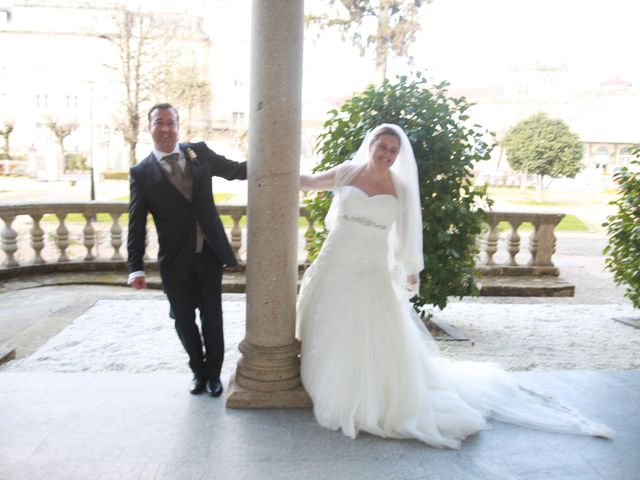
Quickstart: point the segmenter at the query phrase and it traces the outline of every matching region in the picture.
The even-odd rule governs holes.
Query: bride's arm
[[[310,190],[329,190],[334,187],[336,172],[338,166],[336,166],[327,171],[317,174],[310,175],[306,174],[300,175],[300,188],[305,191]]]

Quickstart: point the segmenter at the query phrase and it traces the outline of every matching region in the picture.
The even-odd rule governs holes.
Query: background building
[[[57,180],[65,173],[60,148],[49,124],[76,126],[64,140],[65,153],[85,157],[99,178],[110,172],[127,172],[130,150],[118,126],[123,117],[125,93],[114,36],[118,31],[117,19],[123,8],[152,17],[159,30],[171,29],[163,47],[155,49],[155,60],[174,67],[173,79],[183,79],[181,84],[157,90],[141,102],[142,117],[135,158],[143,158],[151,147],[146,130],[146,108],[158,101],[172,100],[181,110],[182,140],[206,139],[212,148],[236,160],[246,158],[249,112],[250,0],[192,0],[179,4],[162,0],[148,1],[0,0],[0,132],[8,123],[15,127],[10,136],[11,155],[22,162],[0,161],[4,170],[20,168],[39,180]],[[470,110],[471,121],[494,133],[499,145],[506,131],[518,121],[540,110],[564,120],[583,140],[585,169],[575,181],[553,181],[556,188],[606,189],[614,169],[630,162],[632,145],[640,144],[640,130],[633,118],[640,106],[640,90],[631,77],[588,78],[569,61],[520,61],[521,56],[540,57],[566,48],[554,36],[567,34],[563,17],[545,9],[546,2],[536,3],[535,15],[554,23],[545,32],[543,44],[528,37],[530,49],[516,35],[527,26],[517,27],[499,15],[507,15],[510,3],[492,0],[479,4],[462,0],[432,3],[425,11],[423,34],[412,47],[413,65],[405,58],[395,58],[391,66],[391,76],[415,70],[435,71],[444,81],[452,75],[451,97],[464,96],[476,105]],[[305,35],[301,169],[307,172],[316,162],[313,145],[329,112],[371,81],[374,69],[371,58],[360,58],[355,47],[342,41],[338,33],[325,30]],[[478,174],[489,183],[508,183],[517,181],[500,146],[493,151],[492,161],[478,166]],[[587,44],[582,57],[593,63],[592,74],[604,57],[611,72],[622,53]],[[456,20],[469,23],[445,45],[440,41],[449,24],[442,20],[458,2],[466,15]],[[502,54],[478,49],[465,56],[469,48],[492,41],[504,48]],[[197,88],[199,94],[189,100],[172,98],[175,92]],[[614,6],[599,14],[623,19]],[[151,78],[166,78],[165,67],[156,67]],[[224,189],[245,189],[237,182],[228,184]],[[496,60],[511,67],[499,70]],[[577,36],[566,45],[580,45]],[[622,37],[617,44],[621,51],[626,44]],[[203,76],[190,84],[184,82],[197,76]],[[585,14],[593,6],[584,4]]]
[[[14,127],[10,140],[12,158],[27,159],[26,171],[40,180],[57,180],[65,171],[58,144],[50,124],[71,126],[71,132],[64,140],[64,152],[86,157],[88,163],[93,165],[98,175],[111,171],[126,171],[128,167],[128,147],[118,127],[123,120],[125,92],[120,54],[115,42],[123,10],[128,2],[86,2],[62,1],[0,1],[0,128],[10,122]],[[201,17],[183,12],[133,10],[152,17],[156,31],[169,27],[172,33],[170,47],[152,50],[156,61],[175,62],[179,58],[202,70],[208,80],[211,73],[211,44]],[[205,106],[189,117],[198,132],[207,131],[213,127],[210,94]],[[165,100],[159,96],[163,91],[151,89],[145,92],[140,106],[143,111],[155,102]],[[138,158],[149,150],[148,135],[139,135]],[[141,133],[146,132],[146,117],[141,122]],[[193,74],[191,69],[185,77]]]
[[[519,121],[538,112],[546,112],[550,117],[563,119],[573,132],[578,134],[584,145],[583,162],[586,168],[574,179],[555,179],[552,188],[599,190],[612,187],[611,177],[617,168],[627,165],[634,158],[631,152],[634,146],[640,145],[640,130],[635,119],[640,108],[640,90],[627,80],[615,79],[585,85],[582,78],[574,73],[565,65],[533,65],[507,71],[501,82],[480,87],[451,88],[450,94],[455,97],[463,96],[475,104],[470,110],[471,122],[479,124],[494,133],[498,146],[493,152],[491,161],[478,166],[478,173],[485,182],[496,184],[514,184],[520,181],[519,175],[510,170],[508,157],[501,144],[507,131]]]

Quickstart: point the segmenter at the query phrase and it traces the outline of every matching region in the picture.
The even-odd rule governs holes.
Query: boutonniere
[[[193,149],[189,148],[187,148],[186,151],[186,157],[189,162],[197,162],[198,160],[197,155]]]

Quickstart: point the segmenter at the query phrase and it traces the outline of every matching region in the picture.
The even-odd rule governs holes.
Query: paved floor
[[[0,370],[0,479],[230,479],[379,479],[578,480],[637,480],[640,476],[640,371],[570,371],[517,373],[526,381],[550,391],[591,418],[604,422],[617,432],[614,440],[554,434],[493,422],[489,430],[467,440],[459,451],[437,450],[415,441],[386,440],[363,434],[355,441],[317,426],[310,410],[232,410],[224,408],[224,399],[188,395],[186,373],[172,374],[11,372]],[[0,295],[0,326],[13,328],[14,336],[33,348],[77,317],[98,298],[126,298],[131,301],[163,297],[159,291],[136,292],[118,287],[65,286],[13,291]],[[20,327],[21,321],[31,325],[25,329]]]
[[[581,411],[610,425],[618,434],[614,440],[542,432],[494,422],[491,428],[467,440],[460,450],[438,450],[412,440],[385,440],[362,433],[355,441],[316,425],[311,410],[226,410],[222,399],[187,394],[184,375],[0,373],[0,479],[283,479],[437,479],[458,480],[476,479],[579,480],[638,480],[640,473],[640,433],[640,372],[567,372],[520,374],[527,380],[544,384]]]
[[[253,479],[342,479],[553,480],[640,480],[640,371],[571,371],[518,373],[523,379],[550,390],[588,416],[610,425],[617,433],[614,441],[541,432],[493,422],[491,429],[467,440],[459,451],[433,449],[415,441],[386,440],[363,434],[356,441],[317,426],[310,410],[231,410],[224,408],[224,399],[188,395],[185,374],[171,374],[10,372],[0,370],[0,479]],[[95,303],[98,298],[161,298],[160,291],[136,292],[118,287],[72,286],[25,289],[3,285],[0,294],[0,345],[4,340],[17,347],[18,358],[29,355]],[[612,284],[610,274],[604,271],[601,250],[603,239],[587,235],[583,238],[559,239],[555,260],[565,278],[576,285],[576,297],[567,299],[526,299],[526,302],[597,304],[625,302],[622,289]],[[523,302],[517,298],[504,298],[504,302]],[[496,297],[475,300],[496,302]]]

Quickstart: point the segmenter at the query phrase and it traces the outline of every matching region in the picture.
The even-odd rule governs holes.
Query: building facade
[[[30,1],[0,1],[0,127],[14,125],[9,139],[12,158],[27,159],[20,167],[34,177],[43,180],[57,180],[70,173],[64,161],[58,140],[52,131],[51,125],[66,126],[72,132],[63,139],[64,152],[85,159],[98,176],[110,172],[127,171],[129,164],[129,146],[125,141],[120,126],[126,117],[126,95],[122,57],[123,49],[117,46],[117,37],[122,28],[122,16],[130,2]],[[151,23],[155,34],[171,30],[171,39],[164,48],[149,49],[141,54],[175,63],[177,59],[183,59],[193,68],[198,68],[207,82],[211,71],[211,41],[205,31],[202,17],[177,11],[147,10],[138,9],[130,12],[145,16]],[[141,118],[137,158],[147,154],[150,146],[146,128],[146,109],[155,102],[165,100],[153,80],[159,78],[162,68],[155,66],[152,72],[155,76],[142,78],[137,84],[142,91],[140,104]],[[212,126],[210,85],[203,87],[210,90],[205,104],[191,120],[202,130],[208,131]],[[129,86],[135,88],[137,82],[129,81]],[[169,51],[180,53],[171,57]]]
[[[628,165],[633,158],[632,150],[640,144],[640,129],[635,118],[640,108],[640,89],[622,79],[614,79],[593,84],[585,84],[565,66],[534,66],[510,70],[501,84],[480,88],[467,88],[451,89],[450,94],[456,97],[464,96],[474,105],[469,112],[472,123],[481,125],[494,133],[497,146],[493,151],[491,161],[478,166],[478,172],[484,181],[495,184],[511,184],[520,182],[519,176],[509,168],[507,152],[503,149],[501,143],[507,131],[519,121],[538,112],[546,112],[550,117],[563,119],[573,132],[578,134],[584,146],[583,157],[584,170],[573,180],[558,179],[553,182],[558,188],[600,191],[612,187],[612,175],[618,168]]]

